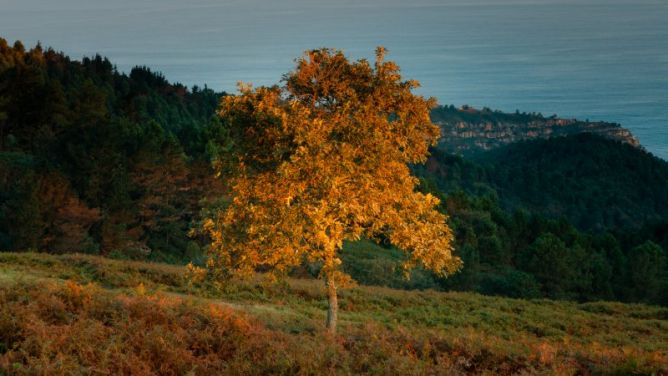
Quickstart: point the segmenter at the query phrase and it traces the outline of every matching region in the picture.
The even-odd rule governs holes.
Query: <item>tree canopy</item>
[[[218,173],[235,172],[229,177],[230,199],[228,205],[204,224],[213,241],[210,266],[233,273],[249,274],[261,266],[279,272],[285,272],[305,261],[322,263],[321,275],[326,280],[330,302],[329,329],[335,329],[336,287],[348,279],[340,270],[340,251],[345,240],[378,239],[382,237],[406,252],[408,256],[403,265],[406,270],[419,264],[441,275],[453,274],[462,262],[452,254],[452,233],[446,222],[446,216],[435,209],[440,201],[433,195],[417,191],[418,180],[412,176],[408,164],[425,162],[429,147],[438,141],[440,130],[430,121],[429,112],[436,102],[411,93],[419,84],[414,81],[402,81],[397,64],[384,60],[385,49],[378,48],[374,65],[365,60],[350,62],[342,52],[328,49],[311,50],[298,60],[296,69],[284,77],[284,86],[262,87],[240,86],[241,95],[223,98],[220,114],[231,135],[230,152],[219,160]]]

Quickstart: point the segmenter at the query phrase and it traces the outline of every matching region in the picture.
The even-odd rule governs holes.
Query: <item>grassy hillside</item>
[[[22,253],[0,253],[0,374],[238,374],[261,373],[298,374],[332,373],[343,374],[448,374],[469,373],[506,374],[522,372],[568,374],[644,374],[668,372],[668,308],[616,303],[577,303],[485,297],[477,294],[403,291],[374,287],[358,287],[341,292],[340,333],[334,338],[323,331],[326,302],[321,281],[293,278],[283,284],[267,286],[258,281],[235,282],[216,288],[210,285],[189,286],[182,266],[111,260],[93,256]]]

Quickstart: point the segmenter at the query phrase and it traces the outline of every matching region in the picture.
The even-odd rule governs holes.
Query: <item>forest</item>
[[[100,55],[77,62],[58,52],[38,46],[28,50],[18,41],[12,46],[0,38],[0,251],[35,251],[53,254],[82,253],[118,259],[204,264],[207,235],[194,230],[225,194],[225,180],[216,177],[211,163],[233,136],[216,113],[221,99],[228,95],[209,89],[169,83],[165,77],[145,67],[136,67],[126,74],[118,71],[110,61]],[[464,158],[433,148],[427,164],[411,167],[420,178],[420,190],[441,198],[440,210],[448,215],[455,237],[454,252],[465,262],[462,270],[447,280],[425,270],[415,269],[410,280],[404,279],[398,266],[404,257],[389,245],[364,240],[344,246],[344,268],[358,283],[398,288],[468,291],[519,298],[548,298],[581,301],[613,300],[668,305],[668,171],[668,163],[634,147],[592,135],[582,134],[559,138],[522,142]],[[293,276],[314,274],[311,264],[291,270]],[[538,114],[505,114],[494,112],[492,116],[531,118]]]

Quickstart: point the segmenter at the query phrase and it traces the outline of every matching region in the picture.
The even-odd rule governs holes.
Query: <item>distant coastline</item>
[[[442,128],[442,138],[439,146],[442,150],[456,154],[469,154],[481,151],[485,151],[517,142],[537,139],[541,139],[585,133],[589,133],[644,149],[640,142],[630,131],[617,123],[560,118],[555,115],[546,117],[538,113],[507,113],[487,108],[478,109],[468,106],[457,107],[451,106],[438,106],[432,112],[432,120]]]
[[[400,65],[404,76],[420,81],[419,94],[436,98],[443,104],[486,106],[506,112],[531,111],[568,118],[619,123],[633,132],[647,150],[664,160],[668,159],[668,25],[668,2],[653,0],[591,0],[584,3],[564,0],[536,1],[486,0],[452,1],[417,0],[409,2],[394,0],[363,0],[344,2],[288,0],[257,5],[254,1],[203,1],[196,6],[181,2],[157,0],[111,2],[99,0],[65,0],[57,3],[32,0],[9,0],[0,11],[0,34],[11,41],[22,40],[27,47],[41,41],[44,46],[53,46],[77,59],[98,53],[114,62],[119,71],[129,74],[135,65],[147,66],[188,87],[209,85],[213,90],[234,92],[238,81],[251,82],[255,85],[272,85],[292,67],[294,58],[307,49],[321,47],[341,48],[353,58],[371,58],[370,53],[378,44],[387,47],[389,59]]]

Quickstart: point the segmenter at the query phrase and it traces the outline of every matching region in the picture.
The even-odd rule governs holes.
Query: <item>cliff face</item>
[[[488,109],[478,110],[469,107],[457,108],[451,106],[436,108],[432,113],[432,121],[442,128],[442,137],[438,147],[446,151],[459,154],[467,154],[491,149],[519,141],[540,138],[544,139],[581,133],[590,133],[627,143],[636,147],[640,147],[639,141],[632,135],[630,131],[615,123],[581,121],[573,119],[564,119],[553,117],[546,118],[539,114],[513,113],[505,113]]]

